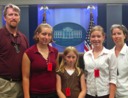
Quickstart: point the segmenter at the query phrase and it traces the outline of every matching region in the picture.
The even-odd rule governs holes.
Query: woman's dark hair
[[[126,42],[128,37],[128,29],[123,25],[117,24],[113,24],[110,29],[111,33],[113,32],[113,29],[117,28],[123,31],[123,34],[127,37],[123,40]]]

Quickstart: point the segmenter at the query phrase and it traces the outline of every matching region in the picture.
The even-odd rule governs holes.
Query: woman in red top
[[[22,64],[22,68],[23,84],[24,98],[57,98],[56,89],[56,73],[55,73],[57,62],[58,53],[57,49],[53,48],[54,47],[49,46],[49,44],[52,40],[52,28],[49,24],[43,23],[44,24],[40,24],[35,31],[34,38],[34,39],[36,42],[36,44],[32,46],[28,49],[25,52],[23,56]]]

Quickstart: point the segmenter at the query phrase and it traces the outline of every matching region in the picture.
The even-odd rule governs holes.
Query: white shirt
[[[66,69],[67,73],[70,75],[72,75],[73,74],[75,70]]]
[[[104,47],[102,51],[99,55],[95,60],[93,55],[92,50],[89,51],[85,53],[83,59],[84,57],[85,71],[87,71],[87,94],[91,95],[92,96],[101,96],[108,95],[109,93],[109,86],[110,88],[109,83],[111,83],[116,84],[117,72],[117,67],[116,63],[117,63],[115,58],[116,58],[114,54],[111,53],[111,51],[105,48]],[[95,69],[99,69],[99,73],[100,73],[99,77],[95,77],[94,75],[94,71]]]
[[[118,65],[117,68],[118,72],[117,79],[117,88],[116,97],[119,98],[128,98],[128,48],[126,44],[125,43],[119,54],[117,58]],[[115,53],[115,47],[112,49],[113,53]]]

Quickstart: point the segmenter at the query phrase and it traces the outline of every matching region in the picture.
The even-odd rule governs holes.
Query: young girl
[[[84,98],[86,93],[85,75],[84,74],[82,70],[78,67],[78,60],[79,58],[77,50],[74,47],[71,46],[67,47],[64,51],[62,61],[57,71],[57,76],[56,74],[57,80],[57,85],[56,83],[57,89],[57,91],[59,98]]]

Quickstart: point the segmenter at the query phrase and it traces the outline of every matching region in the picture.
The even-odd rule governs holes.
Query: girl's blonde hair
[[[75,47],[69,46],[67,47],[66,47],[64,51],[62,56],[62,60],[59,67],[58,66],[57,72],[60,72],[58,71],[63,72],[64,72],[64,71],[66,64],[65,59],[64,59],[67,54],[71,52],[74,52],[76,54],[77,58],[76,62],[75,63],[75,69],[76,69],[78,73],[78,77],[80,75],[81,71],[79,67],[78,68],[79,62],[79,56],[78,52]]]
[[[103,27],[100,26],[100,25],[96,25],[98,26],[95,26],[91,29],[90,34],[91,36],[92,32],[97,31],[103,32],[102,33],[102,35],[105,36],[105,33]]]
[[[38,37],[37,39],[37,34],[42,32],[43,27],[44,28],[48,28],[52,30],[50,31],[53,32],[53,30],[52,26],[46,23],[42,23],[39,25],[38,26],[35,31],[34,34],[33,38],[37,44],[39,41]],[[52,38],[51,41],[52,43]]]

